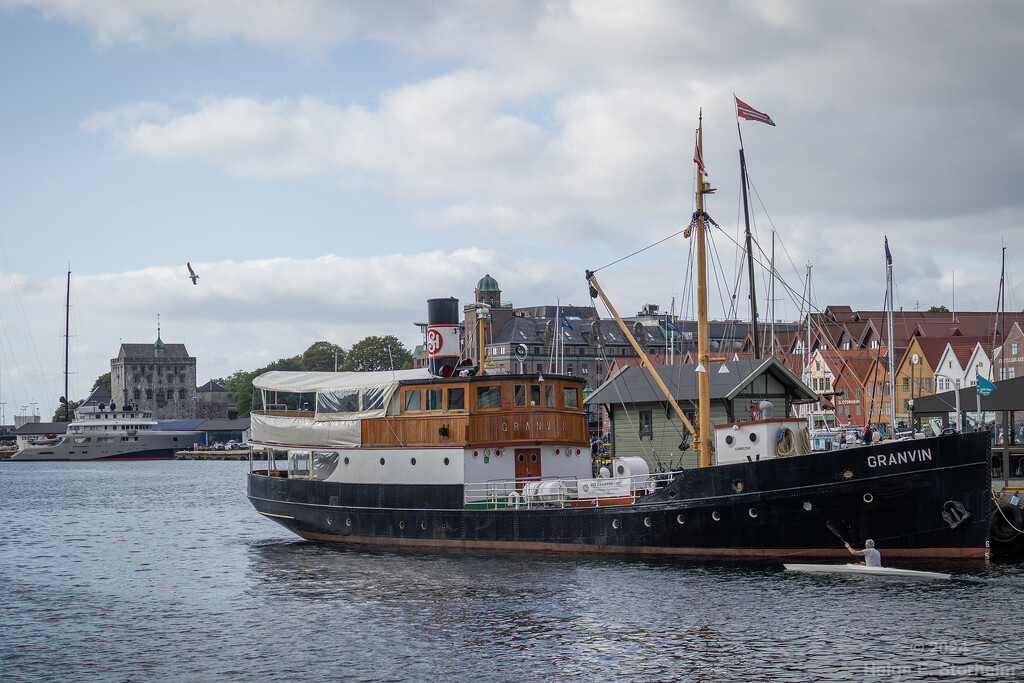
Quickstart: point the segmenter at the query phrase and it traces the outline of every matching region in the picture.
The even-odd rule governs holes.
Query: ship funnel
[[[757,413],[760,420],[769,420],[773,419],[774,406],[772,402],[763,399],[758,405]]]
[[[428,325],[426,341],[428,356],[428,366],[432,375],[451,377],[458,364],[460,353],[458,298],[439,298],[427,300],[428,316]]]

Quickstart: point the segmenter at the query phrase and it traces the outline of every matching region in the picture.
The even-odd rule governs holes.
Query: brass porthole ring
[[[865,503],[869,503],[873,502],[873,495],[870,493],[866,493],[863,495],[863,499]]]

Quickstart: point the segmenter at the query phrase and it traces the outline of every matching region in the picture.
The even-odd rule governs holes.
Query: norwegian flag
[[[770,116],[751,107],[739,99],[734,95],[737,111],[737,115],[741,118],[748,120],[758,121],[775,127],[775,125]]]
[[[699,170],[705,177],[709,176],[705,169],[701,151],[700,147],[695,143],[695,148],[693,161],[696,163]]]

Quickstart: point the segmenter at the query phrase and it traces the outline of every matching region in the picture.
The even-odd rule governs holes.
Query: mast
[[[888,352],[888,368],[889,378],[888,385],[889,393],[891,434],[895,435],[895,399],[893,390],[895,378],[894,373],[893,323],[893,295],[892,272],[892,260],[886,237],[885,244],[887,267],[887,304],[888,314],[887,318]],[[884,395],[882,404],[884,405]]]
[[[1005,308],[1004,289],[1005,267],[1005,255],[1006,247],[1002,246],[1002,263],[997,302],[997,316],[996,325],[993,336],[992,355],[994,357],[997,346],[996,341],[998,336],[1001,346],[1005,345]],[[1000,351],[1000,365],[999,380],[1005,379],[1005,347]],[[994,380],[995,372],[994,367],[990,367],[990,379]]]
[[[773,229],[772,236],[772,246],[770,272],[770,294],[769,299],[770,321],[770,343],[769,345],[771,358],[775,356],[775,321],[776,317],[775,308],[775,267],[774,263],[775,255],[775,232]]]
[[[711,466],[712,433],[710,415],[710,360],[708,330],[706,256],[705,252],[706,232],[706,215],[704,211],[704,195],[715,192],[705,180],[700,168],[697,179],[696,204],[697,259],[698,364],[699,428],[698,451],[700,458],[700,467]],[[702,117],[701,115],[697,132],[697,157],[702,160]],[[700,372],[701,365],[705,371]]]
[[[64,421],[69,423],[69,400],[68,396],[69,392],[69,332],[70,310],[70,283],[71,271],[69,270],[67,274],[66,305],[65,338],[65,358],[64,381],[64,392],[63,396],[64,410]]]
[[[699,457],[700,468],[711,466],[712,434],[710,415],[710,391],[709,370],[711,359],[709,351],[707,305],[707,287],[705,249],[705,228],[708,221],[714,222],[704,211],[703,195],[716,191],[703,179],[704,173],[702,157],[702,122],[697,129],[695,156],[694,160],[698,168],[696,199],[697,209],[693,215],[690,225],[684,232],[684,237],[690,237],[693,230],[697,230],[697,256],[698,362],[696,372],[698,379],[698,430],[694,428],[660,377],[649,359],[628,329],[599,285],[593,271],[586,272],[592,298],[600,297],[640,359],[643,367],[647,368],[668,402],[693,437]]]
[[[750,326],[754,347],[754,359],[760,359],[761,355],[758,328],[754,271],[752,253],[752,241],[749,218],[747,184],[747,178],[744,151],[742,144],[742,139],[740,135],[740,148],[739,152],[743,203],[745,226],[745,247],[747,254],[747,259],[749,283],[749,294],[751,314]],[[737,126],[739,129],[739,123],[737,119]]]

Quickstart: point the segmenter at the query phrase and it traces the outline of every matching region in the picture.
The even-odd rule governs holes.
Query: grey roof
[[[250,427],[250,418],[225,419],[208,419],[197,428],[201,431],[244,431]]]
[[[96,406],[102,403],[106,407],[111,403],[112,397],[111,393],[101,385],[95,388],[89,396],[85,399],[81,405]]]
[[[65,434],[68,424],[65,422],[28,422],[17,428],[12,433],[18,436],[22,436],[41,435],[54,433],[59,434]]]
[[[796,398],[817,398],[816,394],[803,384],[800,379],[775,358],[732,361],[726,363],[729,373],[719,373],[720,363],[713,363],[709,373],[711,399],[732,399],[744,389],[756,377],[766,373],[771,373],[794,393]],[[642,367],[626,366],[622,371],[611,377],[586,399],[586,403],[592,405],[626,402],[637,403],[664,402],[663,395],[647,369]],[[675,400],[696,401],[698,394],[696,364],[656,366],[656,370]]]
[[[200,426],[207,420],[204,418],[192,418],[188,419],[183,419],[160,421],[152,428],[155,430],[186,431],[200,431]]]
[[[117,359],[128,361],[171,360],[192,360],[184,344],[174,343],[165,343],[163,351],[158,352],[153,344],[125,343],[121,345]]]
[[[536,319],[517,316],[513,316],[493,335],[491,343],[504,343],[515,344],[522,343],[536,345],[542,344],[543,341],[539,334]],[[543,331],[543,320],[540,328]]]
[[[226,392],[227,390],[222,386],[212,380],[211,380],[202,386],[196,391],[203,392]]]

